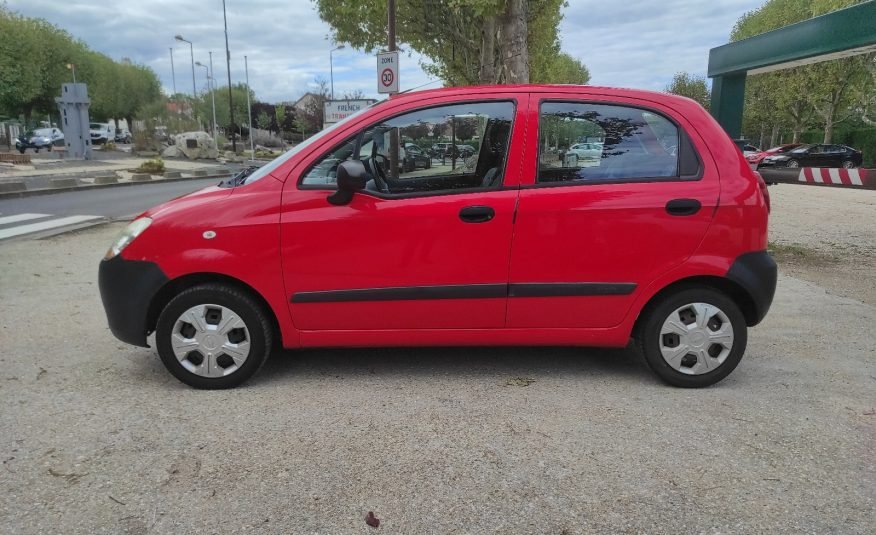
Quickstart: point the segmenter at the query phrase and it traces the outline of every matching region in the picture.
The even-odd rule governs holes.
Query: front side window
[[[538,183],[579,180],[616,180],[679,177],[679,148],[680,136],[677,126],[658,113],[637,108],[615,105],[560,102],[546,102],[541,105],[539,124],[539,142]]]
[[[414,111],[373,124],[327,153],[304,174],[301,184],[315,186],[335,185],[338,165],[347,159],[362,160],[370,177],[366,189],[383,194],[410,194],[444,192],[497,187],[501,186],[510,138],[515,105],[510,102],[474,102],[448,105]]]

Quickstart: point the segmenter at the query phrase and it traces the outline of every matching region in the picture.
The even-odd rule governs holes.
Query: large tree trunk
[[[479,72],[479,83],[483,85],[489,85],[497,83],[495,64],[495,49],[496,17],[490,16],[485,19],[482,31],[482,37]]]
[[[504,46],[503,65],[506,77],[506,83],[513,84],[529,84],[528,32],[527,17],[527,0],[507,0],[503,23],[503,32]]]
[[[770,138],[770,147],[774,147],[778,145],[779,129],[779,125],[775,123],[772,127]]]
[[[834,126],[834,122],[836,107],[831,104],[830,106],[829,104],[824,117],[824,136],[823,143],[828,144],[832,143],[832,138]]]

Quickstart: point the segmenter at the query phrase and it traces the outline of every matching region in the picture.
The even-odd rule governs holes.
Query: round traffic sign
[[[384,87],[389,87],[393,84],[394,76],[393,71],[389,68],[387,68],[382,71],[381,76],[381,82]]]

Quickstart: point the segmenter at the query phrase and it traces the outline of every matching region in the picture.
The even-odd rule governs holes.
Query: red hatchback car
[[[124,229],[99,266],[100,289],[110,328],[121,341],[144,347],[151,332],[163,363],[179,380],[201,389],[237,386],[255,373],[275,348],[378,346],[563,345],[626,347],[633,335],[648,365],[663,381],[682,387],[701,387],[720,381],[737,366],[746,348],[747,328],[760,322],[771,305],[776,283],[776,265],[766,251],[769,202],[766,188],[719,125],[694,101],[661,93],[582,86],[497,86],[441,89],[400,95],[361,111],[300,144],[260,169],[148,210]],[[406,171],[392,161],[402,143],[460,142],[477,149],[468,157],[434,159],[428,168]],[[584,142],[601,146],[601,157],[570,161],[562,156],[572,144]]]

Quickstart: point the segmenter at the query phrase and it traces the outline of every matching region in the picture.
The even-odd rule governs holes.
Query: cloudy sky
[[[563,49],[582,60],[591,71],[591,84],[652,89],[662,89],[677,70],[705,75],[709,48],[725,43],[733,24],[742,14],[759,6],[764,0],[629,0],[621,4],[602,1],[570,0],[561,29]],[[169,48],[173,48],[177,91],[192,92],[191,61],[188,44],[173,40],[178,33],[194,43],[194,59],[208,64],[208,51],[213,51],[215,74],[222,84],[226,77],[221,0],[141,0],[116,2],[103,0],[6,0],[9,8],[28,16],[45,18],[88,44],[92,48],[116,59],[127,57],[149,66],[157,73],[168,93],[173,86]],[[329,78],[330,28],[318,18],[311,0],[227,0],[232,79],[235,83],[244,79],[244,55],[248,56],[250,84],[259,99],[271,102],[294,100],[311,87],[315,77]],[[348,91],[360,90],[376,98],[375,57],[349,48],[334,53],[334,91],[339,96]],[[424,59],[415,54],[401,57],[401,90],[409,89],[433,81],[419,68]],[[203,69],[197,69],[196,80],[199,92],[206,84]],[[440,87],[440,81],[426,87]]]

